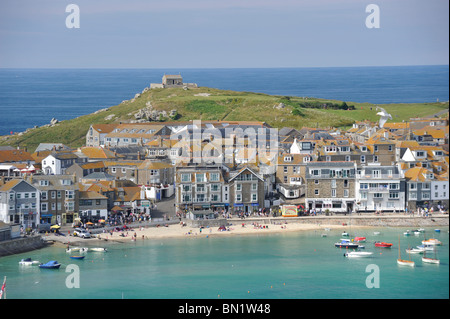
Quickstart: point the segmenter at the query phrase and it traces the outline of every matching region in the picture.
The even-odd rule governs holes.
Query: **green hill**
[[[259,93],[229,91],[203,87],[193,89],[171,88],[146,90],[135,98],[101,111],[79,117],[74,119],[63,121],[52,127],[40,127],[24,133],[0,137],[0,145],[18,146],[33,151],[41,143],[62,143],[72,147],[82,146],[85,142],[85,136],[91,124],[122,122],[128,122],[135,119],[134,114],[147,107],[151,103],[153,110],[164,111],[169,114],[171,110],[176,110],[176,114],[173,118],[178,121],[203,120],[258,121],[265,122],[274,127],[291,127],[295,128],[310,127],[349,127],[356,121],[370,120],[376,122],[379,118],[374,104],[346,102],[305,97],[293,97],[270,95]],[[448,109],[448,102],[442,103],[390,104],[381,105],[393,116],[393,122],[398,122],[414,117],[432,116],[440,111]],[[166,121],[173,121],[168,117],[164,118],[160,116],[157,120]]]

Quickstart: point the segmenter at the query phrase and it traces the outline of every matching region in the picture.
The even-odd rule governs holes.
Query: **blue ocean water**
[[[27,253],[0,258],[0,276],[7,276],[7,299],[60,299],[141,299],[359,299],[449,299],[449,242],[448,227],[442,227],[440,233],[435,233],[434,229],[426,228],[426,238],[437,238],[444,244],[436,249],[440,265],[422,263],[421,255],[410,255],[416,263],[416,267],[399,266],[396,261],[398,257],[398,239],[400,235],[402,257],[407,260],[405,249],[421,244],[424,235],[403,237],[404,228],[368,228],[351,231],[352,235],[368,237],[364,250],[374,252],[371,258],[350,259],[343,256],[345,250],[334,247],[334,243],[340,240],[342,230],[330,230],[327,237],[320,236],[324,231],[307,231],[292,233],[266,234],[261,230],[261,235],[221,237],[206,237],[206,234],[178,239],[139,240],[135,242],[109,245],[106,253],[88,252],[84,260],[71,260],[63,247],[51,247]],[[34,266],[20,266],[17,261],[27,257],[44,262],[55,259],[63,265],[57,270],[44,270]],[[79,266],[79,288],[68,288],[66,282],[73,271],[66,272],[68,265]],[[377,240],[394,243],[392,248],[376,248],[373,243]],[[374,231],[379,231],[380,235],[374,235]]]
[[[99,109],[116,105],[131,98],[153,82],[159,83],[164,74],[181,74],[185,82],[194,82],[201,86],[240,91],[248,91],[279,95],[306,96],[356,102],[368,102],[377,104],[422,102],[449,101],[449,65],[443,66],[356,67],[293,68],[233,69],[0,69],[0,135],[23,131],[30,127],[48,124],[52,118],[65,120],[91,113]]]

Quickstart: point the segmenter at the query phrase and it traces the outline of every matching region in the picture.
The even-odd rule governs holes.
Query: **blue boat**
[[[71,259],[83,259],[86,257],[84,256],[70,256]]]
[[[60,268],[61,264],[60,264],[56,261],[50,261],[44,264],[40,264],[39,267],[45,269],[56,269]]]

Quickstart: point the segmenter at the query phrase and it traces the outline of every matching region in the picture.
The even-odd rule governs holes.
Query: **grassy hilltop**
[[[151,102],[153,109],[160,111],[164,110],[169,114],[171,110],[177,110],[176,121],[202,120],[259,121],[265,122],[274,127],[291,127],[295,128],[310,127],[349,127],[356,121],[370,120],[376,122],[379,118],[374,104],[337,101],[307,97],[293,97],[270,95],[259,93],[229,91],[203,87],[186,90],[180,88],[152,89],[141,93],[139,97],[126,101],[102,111],[63,121],[52,127],[40,127],[18,135],[0,137],[0,145],[7,145],[25,147],[32,152],[41,143],[62,143],[72,147],[82,146],[85,141],[85,137],[90,125],[103,123],[126,122],[135,119],[134,114],[147,106],[147,102]],[[436,102],[434,103],[390,104],[380,105],[388,111],[393,117],[393,122],[400,122],[409,118],[430,116],[449,107],[448,102]],[[173,121],[169,118],[161,118],[162,121]],[[284,107],[276,107],[283,103]]]

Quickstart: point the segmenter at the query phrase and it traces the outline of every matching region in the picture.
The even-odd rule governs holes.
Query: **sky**
[[[359,66],[423,65],[449,65],[449,0],[443,0],[192,0],[0,0],[0,68],[253,68],[276,67],[336,67]],[[65,10],[71,3],[79,7],[79,28],[67,28],[66,19],[72,20],[72,11]],[[368,28],[365,21],[375,12],[365,10],[371,4],[378,5],[379,28]]]

